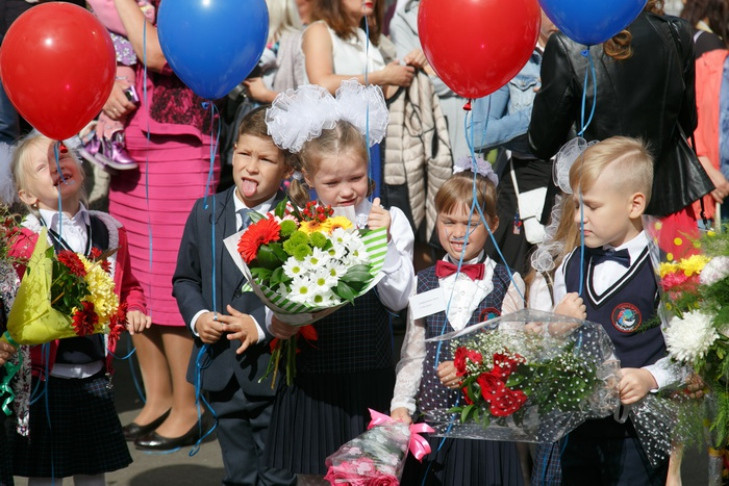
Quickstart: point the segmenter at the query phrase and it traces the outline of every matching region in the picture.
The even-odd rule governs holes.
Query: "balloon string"
[[[596,73],[593,59],[588,46],[581,54],[588,59],[588,65],[585,69],[581,107],[581,129],[578,134],[581,138],[592,121],[596,109],[597,93],[597,86]],[[587,94],[588,82],[590,77],[592,78],[593,90],[593,97],[591,111],[587,122],[585,122],[586,100]]]
[[[60,177],[60,183],[57,187],[57,199],[58,221],[58,234],[62,236],[63,234],[63,223],[62,202],[62,198],[61,193],[60,184],[66,184],[66,181],[64,177],[60,166],[59,147],[62,143],[60,141],[56,141],[53,145],[55,162],[57,171]]]
[[[148,264],[149,276],[154,275],[153,268],[153,231],[151,219],[150,204],[150,188],[149,175],[150,169],[149,152],[151,144],[150,120],[148,93],[147,83],[148,75],[147,46],[147,23],[145,19],[143,23],[143,88],[144,108],[146,111],[146,135],[145,158],[145,196],[148,239],[149,243]],[[146,296],[149,303],[153,302],[153,290],[152,279],[150,278],[147,285],[147,292]],[[148,312],[154,323],[153,312],[153,306],[149,305]]]
[[[365,136],[367,151],[367,155],[368,177],[370,181],[375,181],[374,173],[372,163],[370,149],[370,133],[369,124],[370,120],[369,113],[369,103],[366,109],[366,117]],[[364,19],[366,39],[365,59],[364,72],[364,83],[366,87],[368,84],[369,58],[368,52],[370,47],[369,32],[369,24],[367,16],[365,14]],[[368,196],[371,201],[375,191],[371,191],[373,192]]]

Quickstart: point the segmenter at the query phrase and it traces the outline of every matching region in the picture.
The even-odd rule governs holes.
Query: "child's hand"
[[[6,362],[12,358],[17,352],[16,348],[10,344],[4,341],[0,341],[0,366],[4,366]]]
[[[579,319],[584,319],[587,317],[586,312],[586,307],[581,297],[576,292],[572,292],[565,295],[560,303],[555,307],[554,312],[555,313],[572,317]]]
[[[285,323],[281,321],[274,315],[272,318],[271,331],[274,336],[280,339],[289,339],[299,331],[299,327],[290,325]]]
[[[236,354],[242,354],[250,345],[255,344],[258,340],[258,330],[254,321],[250,315],[239,312],[231,306],[227,304],[227,309],[230,315],[218,315],[218,321],[223,324],[223,330],[228,333],[227,340],[241,340],[241,346],[236,350]]]
[[[196,330],[203,343],[208,344],[215,344],[221,337],[225,327],[219,319],[223,316],[219,313],[211,312],[206,312],[199,316],[195,324]]]
[[[444,361],[439,364],[437,371],[437,375],[442,384],[448,388],[453,389],[460,389],[461,379],[457,374],[457,371],[454,365],[453,361]]]
[[[621,368],[622,377],[618,385],[621,402],[625,405],[629,405],[637,402],[644,398],[650,390],[658,387],[653,375],[647,370],[640,368]]]
[[[127,320],[126,326],[129,333],[133,335],[133,334],[142,332],[147,329],[149,329],[152,323],[151,317],[146,315],[142,312],[138,310],[132,310],[127,312],[126,316]]]
[[[371,210],[368,219],[368,227],[371,229],[386,228],[388,233],[388,242],[390,238],[389,230],[391,223],[391,214],[381,206],[380,202],[381,202],[380,198],[375,198],[373,201]]]
[[[405,407],[401,407],[395,409],[391,411],[391,418],[397,421],[402,422],[409,426],[412,422],[409,411]]]

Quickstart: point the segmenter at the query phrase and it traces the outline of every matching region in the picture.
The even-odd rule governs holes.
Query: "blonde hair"
[[[24,191],[28,191],[28,164],[30,160],[30,153],[33,148],[38,147],[38,148],[51,146],[55,141],[38,132],[34,131],[19,140],[14,149],[10,167],[16,192]],[[73,151],[69,149],[69,153],[80,167],[80,173],[83,177],[85,174],[80,162]],[[86,204],[86,196],[83,184],[80,184],[81,195],[80,200]],[[26,204],[26,206],[31,212],[36,213],[38,209]]]
[[[438,214],[451,212],[458,206],[463,204],[470,208],[473,203],[473,173],[470,171],[465,171],[453,175],[442,184],[435,196],[435,209]],[[493,183],[488,179],[480,175],[476,175],[476,202],[479,206],[489,221],[490,224],[497,220],[496,193],[496,189]]]
[[[323,156],[335,155],[351,151],[367,165],[369,151],[364,137],[355,126],[345,120],[339,120],[333,129],[324,129],[320,136],[304,143],[299,155],[299,166],[295,168],[311,179],[318,172]],[[304,206],[309,200],[309,187],[304,181],[294,178],[289,188],[289,196],[292,201],[299,206]],[[374,188],[372,180],[370,182],[370,195]]]
[[[278,42],[287,32],[296,32],[302,28],[302,24],[299,17],[297,8],[294,0],[266,0],[269,14],[269,29],[268,44]]]
[[[647,204],[650,200],[652,192],[653,176],[653,158],[642,141],[634,138],[619,136],[614,136],[589,147],[575,162],[570,169],[570,185],[575,193],[578,190],[589,191],[603,172],[608,166],[613,167],[616,174],[621,174],[620,180],[612,181],[614,187],[632,193],[639,192],[645,195]]]

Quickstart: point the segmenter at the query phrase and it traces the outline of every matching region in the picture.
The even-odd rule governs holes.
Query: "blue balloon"
[[[267,42],[269,17],[265,0],[166,0],[161,3],[158,13],[157,22],[159,41],[166,59],[175,74],[200,97],[211,100],[222,98],[249,75],[262,55]]]
[[[578,43],[586,45],[596,45],[606,41],[622,30],[635,20],[645,6],[647,0],[539,0],[543,10],[553,23],[567,36]]]

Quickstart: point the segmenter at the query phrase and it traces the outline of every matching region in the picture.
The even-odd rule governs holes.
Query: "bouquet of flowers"
[[[451,408],[426,411],[426,421],[435,428],[436,434],[454,437],[533,442],[555,442],[587,419],[609,416],[619,405],[617,388],[619,363],[614,357],[614,347],[601,325],[545,312],[523,310],[516,313],[505,315],[459,331],[431,339],[448,347],[453,356],[458,375],[462,377],[461,392],[457,405]]]
[[[57,339],[101,333],[110,333],[110,339],[117,338],[125,321],[125,313],[114,291],[114,282],[109,272],[109,263],[106,258],[114,252],[103,253],[97,249],[92,250],[91,259],[69,251],[62,251],[57,255],[47,242],[45,228],[39,235],[33,252],[27,263],[26,270],[8,319],[8,328],[1,338],[14,345],[37,345]]]
[[[669,355],[678,363],[690,366],[701,378],[708,388],[712,407],[709,431],[713,433],[714,442],[718,446],[726,444],[729,437],[729,234],[709,232],[696,240],[677,235],[668,249],[660,237],[662,228],[659,221],[650,220],[645,226],[652,240],[652,254],[662,295],[661,314],[666,324],[663,333]]]
[[[409,425],[393,420],[388,416],[370,409],[372,419],[366,432],[346,443],[326,459],[328,471],[324,479],[333,485],[370,486],[397,486],[402,473],[408,448],[418,460],[430,453],[430,447],[426,440],[417,434],[432,431],[426,424]]]
[[[283,201],[275,209],[273,214],[252,216],[254,222],[244,230],[225,239],[226,247],[247,278],[249,287],[275,314],[278,319],[292,325],[304,326],[322,318],[372,289],[379,280],[387,249],[387,231],[383,228],[375,230],[357,229],[352,221],[344,216],[335,216],[332,207],[310,202],[301,210]],[[271,371],[276,374],[283,347],[286,348],[287,382],[291,384],[295,371],[296,337],[283,342],[276,341],[273,351]]]

